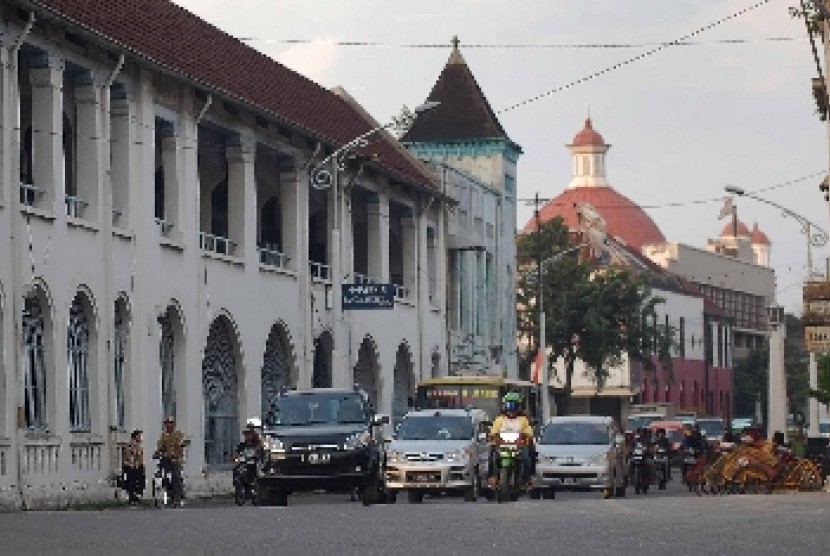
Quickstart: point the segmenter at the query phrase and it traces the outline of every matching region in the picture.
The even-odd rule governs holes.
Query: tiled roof
[[[151,62],[210,91],[248,105],[301,130],[335,147],[344,144],[371,129],[370,124],[345,101],[301,75],[292,71],[182,8],[166,0],[32,0],[32,4],[46,10],[52,18],[77,26],[113,44],[113,50]],[[382,134],[378,134],[362,152],[368,155],[377,155],[377,163],[397,178],[419,186],[435,187],[435,181]]]
[[[585,146],[606,146],[603,137],[593,129],[591,119],[587,118],[585,121],[584,128],[575,135],[570,146],[574,147]]]
[[[638,252],[644,244],[665,242],[665,237],[645,211],[626,197],[610,187],[603,186],[599,187],[582,187],[567,189],[558,196],[547,203],[540,209],[540,221],[545,222],[560,215],[569,229],[577,228],[576,204],[587,203],[593,206],[606,221],[608,235],[622,239],[629,246]],[[536,229],[536,219],[531,217],[523,230],[531,231]]]
[[[439,106],[418,116],[414,124],[401,140],[407,143],[475,140],[476,139],[501,139],[510,140],[499,121],[458,49],[456,44],[448,61],[426,100],[441,102]]]

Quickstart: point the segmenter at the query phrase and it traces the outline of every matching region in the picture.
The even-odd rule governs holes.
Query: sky
[[[644,207],[668,240],[702,247],[727,224],[718,218],[727,185],[737,186],[791,210],[824,229],[830,228],[830,209],[817,188],[828,169],[828,128],[817,116],[810,83],[817,71],[803,21],[791,17],[788,10],[797,0],[421,0],[417,2],[377,0],[175,0],[181,6],[328,89],[342,85],[378,122],[389,122],[404,104],[412,108],[425,100],[450,55],[452,37],[457,34],[463,56],[510,138],[525,151],[518,163],[517,192],[520,199],[556,197],[571,180],[571,161],[565,146],[582,127],[587,114],[611,148],[607,157],[607,177],[612,187]],[[776,273],[778,302],[797,315],[801,312],[801,284],[808,275],[806,239],[799,222],[773,207],[746,197],[736,199],[739,218],[751,228],[755,221],[771,240],[771,263]],[[669,46],[615,70],[558,91],[562,87],[756,5],[761,5],[693,37],[694,45]],[[824,273],[828,246],[813,249],[814,270]],[[520,229],[532,215],[533,208],[520,202],[517,219]],[[508,108],[550,91],[557,91],[513,109]],[[616,47],[576,47],[585,44]]]

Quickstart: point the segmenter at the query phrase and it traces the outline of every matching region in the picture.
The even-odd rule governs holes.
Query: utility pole
[[[542,279],[542,249],[541,226],[539,208],[540,199],[537,192],[534,198],[535,209],[536,233],[537,271],[537,291],[538,299],[537,304],[539,323],[538,357],[540,380],[542,384],[542,411],[543,423],[551,416],[550,405],[548,366],[546,352],[544,298],[544,291]]]

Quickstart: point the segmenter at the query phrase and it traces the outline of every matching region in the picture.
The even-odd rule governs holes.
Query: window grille
[[[23,357],[25,425],[27,429],[42,429],[47,426],[46,417],[46,383],[45,368],[44,323],[40,305],[37,299],[33,297],[26,297],[24,301],[23,324],[24,336]]]
[[[70,430],[74,432],[84,432],[90,430],[90,399],[88,370],[89,350],[89,330],[85,312],[80,298],[76,297],[71,306],[67,334],[67,361],[69,377],[69,410]]]
[[[218,318],[211,326],[205,349],[202,370],[205,416],[205,463],[210,466],[219,466],[231,463],[231,457],[239,435],[238,414],[238,384],[233,343],[230,327],[224,318]]]
[[[161,374],[161,390],[162,414],[166,417],[170,416],[175,418],[176,414],[175,369],[175,350],[174,335],[171,321],[169,316],[165,315],[159,318],[159,322],[161,327],[161,334],[159,355]]]
[[[127,335],[124,311],[120,304],[116,304],[114,323],[113,368],[114,394],[114,411],[115,423],[119,431],[126,431],[125,404],[124,389],[126,354]]]

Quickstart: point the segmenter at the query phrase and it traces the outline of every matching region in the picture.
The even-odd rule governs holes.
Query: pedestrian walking
[[[144,451],[142,441],[142,430],[134,430],[131,434],[130,441],[125,454],[123,468],[125,479],[125,489],[128,495],[130,504],[138,504],[143,496],[146,475],[144,461]]]

